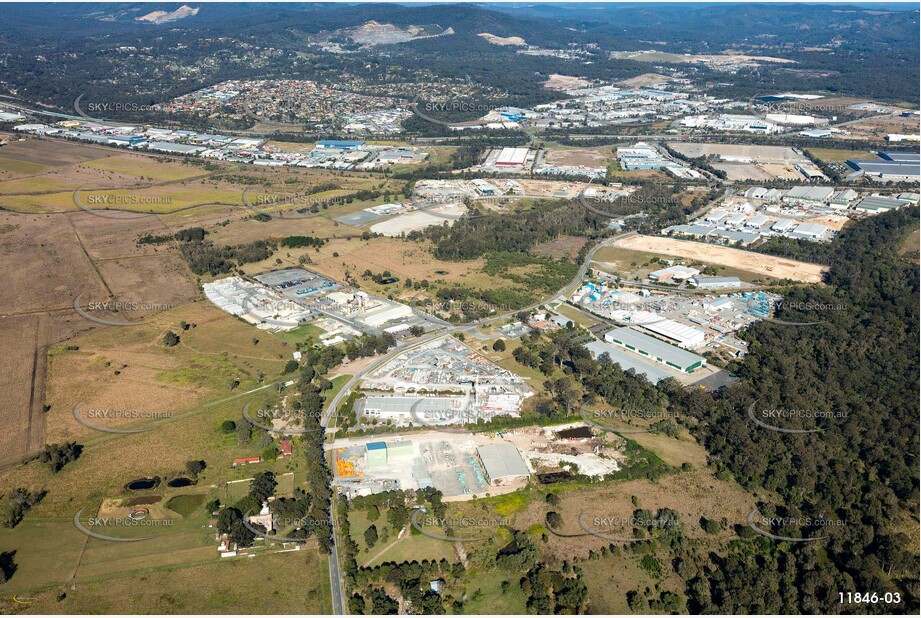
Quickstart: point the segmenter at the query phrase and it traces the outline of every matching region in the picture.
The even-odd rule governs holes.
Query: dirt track
[[[823,273],[829,270],[824,266],[771,256],[748,251],[691,241],[639,235],[635,235],[617,241],[614,246],[702,261],[747,271],[776,278],[785,278],[808,283],[821,283]]]

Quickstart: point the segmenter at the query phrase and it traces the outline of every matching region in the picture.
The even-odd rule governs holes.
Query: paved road
[[[595,245],[587,254],[575,277],[552,297],[514,312],[510,312],[473,322],[451,326],[431,332],[406,345],[399,345],[360,371],[356,372],[329,403],[324,414],[323,425],[328,430],[332,427],[338,408],[364,376],[390,362],[394,357],[424,345],[443,336],[475,329],[482,325],[493,323],[507,319],[519,311],[530,311],[549,301],[567,298],[581,283],[594,259],[597,251],[630,234],[623,234],[605,239]],[[339,543],[335,517],[331,517],[334,546],[329,556],[329,568],[331,584],[332,610],[334,615],[344,615],[344,605],[341,570],[338,553]]]
[[[339,557],[339,546],[336,542],[335,529],[335,525],[336,515],[331,516],[334,539],[332,550],[328,557],[332,605],[331,609],[333,615],[345,615],[345,606]]]

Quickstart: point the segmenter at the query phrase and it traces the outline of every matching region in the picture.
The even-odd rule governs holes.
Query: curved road
[[[619,239],[634,234],[631,232],[606,238],[596,244],[586,255],[577,274],[570,282],[551,297],[524,308],[477,321],[451,326],[428,333],[408,345],[397,346],[372,363],[352,376],[349,380],[329,403],[324,414],[323,426],[329,431],[336,416],[336,411],[364,376],[390,362],[395,356],[419,347],[443,336],[474,329],[480,326],[504,320],[522,311],[529,311],[556,299],[568,297],[581,283],[598,251]],[[338,544],[335,517],[332,516],[333,550],[329,555],[329,567],[332,601],[332,614],[343,615],[345,606],[342,584],[341,567],[338,554]]]

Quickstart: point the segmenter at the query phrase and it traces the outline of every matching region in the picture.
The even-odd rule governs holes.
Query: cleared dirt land
[[[823,274],[829,269],[823,266],[731,248],[691,241],[649,236],[637,235],[616,241],[615,246],[679,257],[722,265],[758,274],[810,283],[821,283]]]
[[[612,153],[612,149],[608,147],[594,147],[596,148],[574,149],[556,149],[548,151],[546,157],[546,162],[550,164],[557,165],[600,167],[605,167],[607,161],[613,158]]]
[[[748,145],[673,142],[668,145],[682,154],[694,158],[704,156],[715,155],[725,158],[742,158],[751,159],[758,162],[788,162],[804,160],[803,156],[796,153],[791,147]]]
[[[591,82],[578,77],[556,74],[551,74],[548,79],[548,80],[543,83],[543,87],[550,90],[559,90],[561,91],[575,88],[579,88],[589,86]]]

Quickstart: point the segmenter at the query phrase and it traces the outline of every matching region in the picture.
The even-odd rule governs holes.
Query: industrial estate
[[[0,611],[13,614],[605,615],[918,613],[918,591],[919,211],[918,6],[809,5],[402,4],[11,5],[0,27],[0,251],[7,259],[0,325],[10,345],[2,374],[8,399],[0,465]]]

